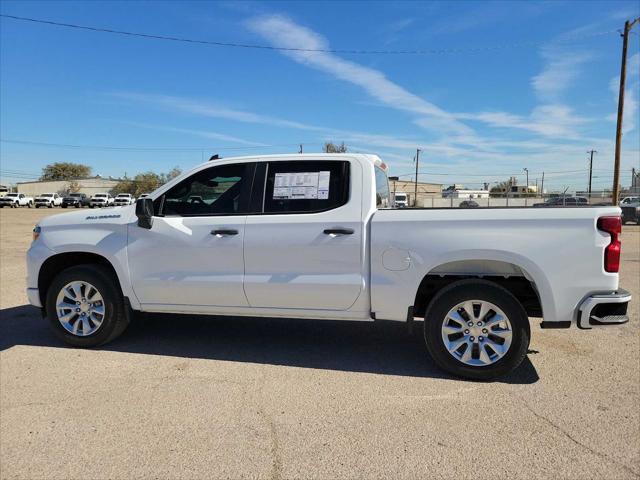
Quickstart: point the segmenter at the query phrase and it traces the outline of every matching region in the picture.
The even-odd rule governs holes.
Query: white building
[[[482,198],[489,198],[489,191],[484,189],[465,189],[464,187],[456,185],[442,191],[442,197],[445,198],[471,199]]]
[[[21,182],[17,183],[17,191],[33,197],[37,196],[43,193],[55,193],[64,194],[69,193],[72,189],[80,193],[84,193],[90,196],[96,193],[104,193],[108,192],[118,184],[119,179],[104,178],[98,176],[71,180],[42,181]]]

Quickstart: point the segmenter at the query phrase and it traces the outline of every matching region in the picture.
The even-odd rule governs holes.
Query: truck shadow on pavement
[[[120,338],[99,349],[107,351],[264,364],[391,375],[454,379],[439,369],[427,354],[422,335],[422,323],[416,323],[413,335],[408,334],[406,325],[394,322],[356,322],[240,317],[217,317],[190,315],[153,314],[134,321]],[[27,305],[0,310],[0,352],[17,345],[71,348],[56,338],[37,308]],[[528,357],[517,370],[496,381],[514,384],[533,384],[540,378]]]

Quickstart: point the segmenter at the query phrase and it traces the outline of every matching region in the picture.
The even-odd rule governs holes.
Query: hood
[[[90,229],[92,225],[101,224],[125,224],[135,217],[135,205],[115,208],[113,207],[102,208],[98,210],[84,209],[76,211],[49,216],[42,219],[37,224],[44,228],[48,227],[69,226],[77,227],[85,224]]]

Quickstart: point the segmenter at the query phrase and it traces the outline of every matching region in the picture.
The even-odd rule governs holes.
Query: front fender
[[[125,224],[119,223],[106,223],[102,224],[91,224],[91,229],[84,225],[70,225],[48,226],[42,229],[41,237],[35,242],[42,242],[42,246],[46,248],[51,252],[49,256],[66,253],[91,253],[105,258],[112,266],[118,278],[124,296],[129,298],[133,308],[139,308],[139,303],[132,289],[128,267],[127,246],[127,228]],[[30,284],[35,280],[30,279]],[[47,259],[43,259],[40,265]],[[37,275],[35,281],[37,286]]]

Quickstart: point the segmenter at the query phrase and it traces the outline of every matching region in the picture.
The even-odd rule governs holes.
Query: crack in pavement
[[[603,453],[598,451],[574,438],[572,435],[560,426],[545,416],[537,412],[524,400],[516,395],[512,395],[524,405],[527,409],[530,412],[537,418],[543,421],[558,431],[575,444],[585,449],[591,453],[603,459],[607,460],[615,465],[620,467],[637,478],[640,474],[624,464],[614,459]]]

